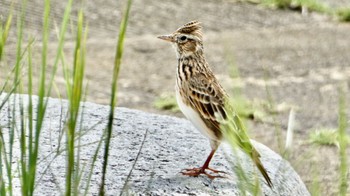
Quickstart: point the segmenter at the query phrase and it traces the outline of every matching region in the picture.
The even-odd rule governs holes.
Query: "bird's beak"
[[[174,37],[173,35],[160,35],[162,36],[157,36],[157,38],[167,41],[171,42],[175,42]]]

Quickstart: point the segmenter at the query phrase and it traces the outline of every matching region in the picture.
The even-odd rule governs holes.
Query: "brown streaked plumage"
[[[202,167],[184,170],[182,173],[189,176],[196,176],[204,174],[211,178],[222,177],[209,174],[205,170],[209,170],[215,173],[221,173],[219,171],[209,168],[209,164],[215,152],[223,139],[224,136],[229,137],[235,141],[238,147],[250,156],[270,187],[272,187],[272,183],[265,169],[260,160],[260,155],[251,143],[249,138],[246,133],[245,128],[239,117],[235,113],[233,109],[229,104],[229,98],[227,94],[221,86],[210,68],[204,56],[202,35],[200,22],[192,21],[179,28],[173,33],[169,35],[159,36],[159,38],[173,43],[177,55],[178,63],[176,75],[176,96],[178,104],[184,114],[202,134],[209,138],[212,150],[210,154]]]

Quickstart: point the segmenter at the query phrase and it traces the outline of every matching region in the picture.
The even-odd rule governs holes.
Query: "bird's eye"
[[[188,38],[185,36],[181,36],[180,39],[182,41],[184,41]]]

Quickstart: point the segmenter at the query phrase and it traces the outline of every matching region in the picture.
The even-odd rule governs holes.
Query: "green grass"
[[[169,94],[165,93],[167,94],[163,94],[155,100],[153,104],[156,109],[161,110],[169,110],[173,112],[179,112],[180,110],[177,104],[176,98],[173,94]]]
[[[338,19],[340,20],[338,21],[349,22],[350,20],[350,8],[341,8],[337,10],[336,9],[336,14]]]
[[[260,4],[261,3],[269,7],[288,9],[298,10],[302,10],[304,8],[303,7],[309,10],[310,11],[314,11],[322,13],[331,13],[331,8],[317,0],[261,0]]]
[[[117,106],[117,89],[118,91],[117,80],[118,80],[121,63],[123,52],[124,43],[125,35],[128,23],[129,14],[132,2],[132,0],[128,0],[124,15],[123,16],[120,26],[119,30],[119,34],[116,51],[114,63],[113,77],[112,81],[111,92],[110,107],[111,107],[109,115],[108,122],[106,129],[106,137],[104,149],[104,157],[102,173],[101,182],[99,193],[101,196],[105,195],[105,186],[104,188],[107,170],[109,151],[110,141],[112,137],[113,126],[113,122],[115,114],[114,109],[115,111],[115,106]]]
[[[73,70],[71,84],[68,79],[66,85],[69,93],[68,94],[69,106],[68,110],[69,112],[67,124],[67,146],[68,156],[67,161],[66,182],[66,186],[65,195],[79,195],[78,189],[80,180],[79,173],[79,164],[76,163],[80,160],[76,156],[75,150],[76,146],[75,142],[76,140],[76,132],[77,124],[79,116],[80,108],[80,103],[82,98],[83,92],[83,84],[85,65],[85,47],[87,29],[84,35],[83,28],[84,24],[83,19],[83,13],[84,12],[80,11],[78,17],[76,44],[74,53]],[[78,147],[78,152],[80,149]]]
[[[309,139],[311,143],[317,144],[319,145],[323,145],[338,146],[339,148],[339,133],[338,129],[320,128],[322,129],[317,129],[310,133]],[[345,135],[344,136],[345,142],[349,144],[350,140],[349,136]]]
[[[9,32],[11,24],[12,24],[12,15],[13,17],[12,11],[12,7],[11,10],[8,16],[5,24],[3,25],[2,23],[0,26],[0,60],[1,62],[4,51],[4,47],[5,47]]]
[[[338,115],[339,115],[338,122],[338,131],[339,137],[338,135],[339,153],[340,168],[339,171],[339,195],[343,196],[347,196],[347,191],[349,184],[348,178],[349,174],[348,168],[347,145],[348,145],[350,140],[349,139],[348,135],[346,133],[347,125],[348,121],[346,112],[347,106],[345,90],[349,87],[346,83],[340,87],[339,90],[339,104]]]
[[[62,65],[63,74],[65,78],[67,95],[69,104],[67,116],[61,115],[66,123],[61,134],[57,140],[59,145],[52,153],[56,153],[54,159],[66,152],[65,191],[60,190],[60,186],[53,176],[56,186],[61,194],[70,195],[89,195],[89,185],[97,159],[97,156],[105,140],[105,149],[109,148],[109,141],[111,137],[112,126],[108,127],[99,140],[91,161],[90,166],[81,165],[80,158],[81,145],[80,141],[84,134],[80,129],[84,123],[83,112],[81,105],[87,88],[84,88],[84,78],[87,30],[84,20],[84,13],[82,9],[78,14],[77,18],[76,29],[72,29],[76,34],[73,62],[67,62],[63,51],[67,29],[72,13],[73,0],[68,0],[60,28],[57,29],[57,46],[51,73],[48,72],[48,46],[51,41],[51,21],[50,17],[51,7],[51,0],[45,0],[44,4],[42,38],[39,44],[41,48],[41,62],[38,68],[33,69],[33,57],[37,50],[33,50],[34,39],[30,34],[28,43],[23,42],[27,5],[27,1],[23,0],[21,4],[21,10],[17,17],[17,46],[14,66],[0,89],[0,94],[7,93],[0,101],[0,110],[10,101],[14,103],[8,109],[8,125],[6,131],[0,126],[0,195],[15,195],[13,188],[14,176],[18,176],[21,183],[21,195],[35,195],[36,183],[41,183],[42,175],[37,177],[37,165],[42,161],[39,157],[41,138],[41,134],[45,120],[46,110],[48,102],[46,98],[50,96],[58,67]],[[122,57],[123,45],[131,1],[129,1],[120,27],[120,31],[116,54],[112,88],[111,105],[112,110],[109,125],[112,125],[114,107],[116,106],[117,80]],[[6,55],[5,51],[7,38],[11,29],[13,15],[11,10],[5,23],[0,25],[0,61],[10,67],[3,60]],[[105,153],[103,176],[101,174],[102,181],[100,189],[100,195],[104,195],[104,182],[108,154],[108,149]],[[28,92],[28,106],[23,105],[24,100],[15,94],[24,92]],[[15,143],[19,143],[20,149],[20,156],[18,160],[13,155]],[[38,83],[33,83],[34,70],[40,73]],[[38,101],[34,103],[32,96],[35,88],[38,94]],[[19,122],[9,116],[15,116],[19,109]],[[45,167],[45,172],[50,168],[51,160]],[[66,137],[66,141],[61,148],[61,139]],[[13,162],[19,162],[18,167],[13,168]],[[87,176],[87,181],[82,182],[82,176]]]
[[[259,0],[261,1],[257,1],[257,3],[260,3],[270,7],[279,8],[288,8],[290,5],[292,1],[290,0]]]
[[[329,15],[330,16],[336,18],[340,21],[345,22],[349,22],[350,20],[350,8],[346,7],[334,8],[331,7],[319,0],[245,0],[245,1],[253,3],[265,5],[265,6],[278,9],[287,9],[300,11],[305,10],[312,11]]]
[[[280,9],[288,9],[301,11],[304,7],[310,11],[314,11],[324,13],[331,13],[331,8],[329,7],[325,4],[317,0],[246,0],[249,2],[265,5],[265,6]]]

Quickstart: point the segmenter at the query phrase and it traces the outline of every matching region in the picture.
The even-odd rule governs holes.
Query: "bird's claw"
[[[206,172],[206,170],[210,170],[212,173],[219,174],[226,174],[226,172],[221,171],[210,168],[206,168],[198,167],[200,168],[183,169],[180,173],[184,175],[193,177],[197,177],[201,174],[203,174],[207,176],[207,177],[211,179],[220,178],[225,178],[225,176],[219,175],[213,175]]]

